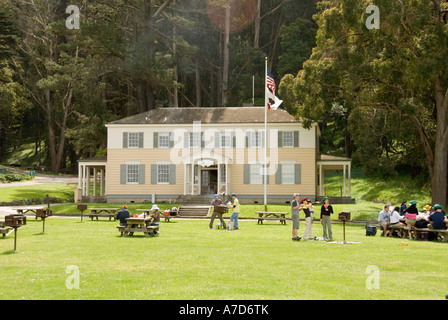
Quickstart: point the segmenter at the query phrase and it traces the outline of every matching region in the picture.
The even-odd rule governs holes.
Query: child
[[[310,206],[312,206],[308,200],[308,198],[302,198],[300,202],[301,207],[305,214],[305,219],[306,223],[305,230],[303,236],[304,240],[311,240],[313,239],[312,230],[312,218],[310,210]]]

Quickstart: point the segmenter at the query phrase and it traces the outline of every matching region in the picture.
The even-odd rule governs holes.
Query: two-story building
[[[300,122],[284,110],[268,110],[268,129],[265,133],[263,107],[227,107],[225,108],[162,108],[135,115],[107,124],[108,140],[107,157],[99,159],[88,159],[79,161],[79,187],[82,191],[83,199],[87,201],[93,196],[106,198],[107,202],[117,203],[170,201],[171,202],[183,202],[190,198],[209,199],[216,193],[228,195],[235,192],[242,203],[263,203],[264,191],[264,179],[267,179],[267,203],[284,203],[291,200],[293,193],[297,192],[314,200],[322,194],[323,174],[324,167],[344,169],[344,182],[346,169],[350,171],[350,159],[338,158],[326,159],[318,153],[318,142],[319,130],[317,124],[313,124],[310,129],[304,128]],[[263,167],[265,160],[265,135],[267,135],[267,155],[268,173],[264,174]],[[89,186],[93,176],[93,191]]]

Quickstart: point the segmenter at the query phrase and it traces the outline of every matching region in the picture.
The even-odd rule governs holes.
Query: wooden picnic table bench
[[[5,238],[7,233],[14,228],[9,227],[5,227],[1,226],[0,229],[0,234],[2,234],[3,238]]]
[[[133,235],[134,232],[140,232],[144,233],[145,237],[155,236],[155,231],[159,231],[159,226],[151,226],[150,224],[153,219],[149,217],[145,218],[140,218],[132,217],[126,219],[127,223],[127,226],[117,226],[117,228],[121,233],[122,236],[126,236]]]
[[[257,224],[263,224],[263,221],[266,220],[279,220],[282,225],[286,225],[286,214],[287,216],[288,212],[271,212],[257,211],[255,212],[259,215],[257,219],[258,219]]]
[[[422,238],[422,232],[432,232],[442,237],[442,242],[448,242],[448,230],[446,229],[442,229],[424,228],[414,228],[415,238],[417,240],[421,240]]]
[[[17,208],[13,209],[16,210],[18,214],[31,216],[35,215],[35,219],[37,222],[37,218],[42,217],[37,213],[41,213],[43,212],[48,216],[52,215],[52,210],[47,207],[43,206],[39,207],[35,207],[23,208]]]
[[[174,217],[177,217],[178,211],[176,210],[170,210],[169,213],[169,215],[165,215],[165,212],[163,211],[159,211],[162,218],[163,217],[165,220],[165,222],[170,222],[170,219]],[[141,212],[146,213],[148,216],[153,213],[152,212],[151,209],[136,209],[137,212]]]
[[[93,219],[95,216],[97,221],[99,217],[108,217],[110,222],[112,218],[115,220],[116,214],[117,211],[121,209],[119,208],[90,208],[90,214],[86,214],[86,216],[90,217],[93,222]]]

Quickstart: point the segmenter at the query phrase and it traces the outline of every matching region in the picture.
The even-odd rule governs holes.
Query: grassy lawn
[[[52,198],[57,198],[64,199],[67,201],[73,201],[74,187],[73,185],[61,184],[51,184],[49,185],[23,186],[19,186],[4,188],[0,188],[0,202],[7,202],[15,200],[30,199],[44,199],[47,193]]]
[[[27,225],[18,230],[17,252],[12,252],[14,239],[12,235],[0,240],[0,246],[2,285],[0,289],[0,299],[224,299],[445,299],[448,274],[442,271],[446,266],[445,252],[448,244],[435,242],[407,241],[408,246],[400,246],[401,239],[374,237],[366,237],[364,227],[352,225],[347,227],[347,240],[361,243],[348,244],[328,243],[320,241],[291,241],[291,223],[284,226],[274,222],[258,226],[255,221],[240,221],[240,231],[209,230],[207,220],[175,220],[170,223],[161,223],[161,235],[154,238],[139,236],[122,238],[116,230],[116,222],[102,221],[86,221],[82,223],[77,219],[52,217],[46,221],[46,234],[41,234],[42,224],[30,218]],[[366,271],[371,264],[379,268],[380,289],[369,289],[365,286],[369,276]],[[70,290],[66,288],[66,281],[71,274],[65,273],[69,266],[79,267],[80,288]],[[333,223],[333,229],[336,240],[342,240],[342,225]],[[314,236],[322,236],[321,224],[314,223],[313,228]],[[303,234],[303,222],[299,233]]]

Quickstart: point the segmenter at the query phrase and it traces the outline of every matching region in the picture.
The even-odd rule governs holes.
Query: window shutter
[[[151,184],[157,184],[157,164],[152,164],[151,167]]]
[[[176,165],[173,164],[169,166],[169,184],[176,184]]]
[[[174,133],[172,132],[170,132],[169,137],[169,147],[172,148],[174,147]]]
[[[184,135],[184,148],[189,148],[189,139],[190,135],[189,132],[185,132]]]
[[[125,184],[127,183],[126,179],[127,175],[126,169],[127,171],[127,166],[125,164],[121,164],[123,165],[120,165],[120,184]]]
[[[140,164],[138,167],[138,183],[141,184],[145,184],[145,166],[144,164]]]
[[[250,148],[251,146],[251,132],[246,132],[246,142],[245,146],[246,148]]]
[[[201,132],[200,136],[200,140],[201,148],[204,148],[205,146],[205,141],[204,132]]]
[[[159,147],[158,142],[158,132],[154,132],[153,137],[153,148],[157,148]]]
[[[128,134],[127,132],[123,132],[123,148],[128,148]]]
[[[269,166],[270,166],[268,163],[267,167],[266,172],[267,170],[267,175],[263,175],[263,183],[264,185],[264,180],[266,177],[267,181],[266,179],[266,184],[269,184]],[[264,165],[261,166],[264,168]]]
[[[230,147],[235,148],[236,148],[236,133],[234,132],[232,132],[232,146]]]
[[[297,148],[299,147],[299,131],[294,131],[294,147]]]
[[[144,146],[144,134],[143,132],[139,132],[139,148],[143,148]]]
[[[250,184],[250,165],[248,164],[244,164],[244,184]]]
[[[220,132],[215,132],[215,148],[220,148],[221,146],[221,142],[220,140],[221,136]]]
[[[278,131],[278,148],[282,148],[283,146],[283,131]]]
[[[275,184],[282,184],[282,166],[283,165],[279,164],[275,166],[277,167],[275,178]]]
[[[264,149],[265,145],[265,141],[268,141],[266,140],[265,139],[266,135],[265,131],[260,131],[261,135],[260,133],[261,143],[261,147],[263,147]]]
[[[295,182],[293,183],[297,184],[301,184],[301,164],[297,164],[293,165],[295,166],[295,173],[294,171],[295,177]]]

